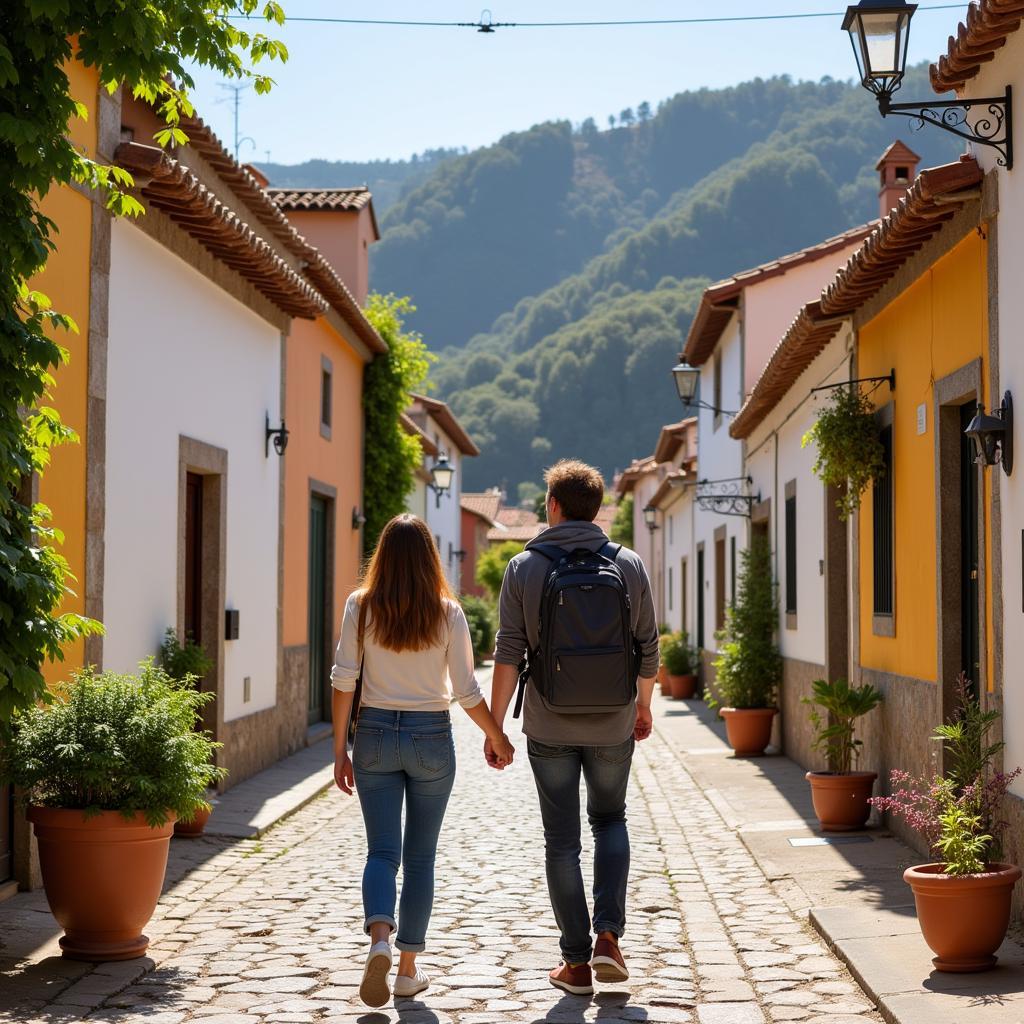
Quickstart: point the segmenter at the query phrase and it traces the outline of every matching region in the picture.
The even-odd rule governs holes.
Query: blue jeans
[[[545,836],[546,868],[549,895],[561,938],[562,959],[571,964],[587,963],[592,955],[592,932],[609,931],[620,937],[625,929],[625,900],[630,861],[630,847],[626,821],[626,794],[634,745],[633,737],[621,744],[603,747],[575,746],[554,746],[529,740],[528,751],[539,797]],[[588,818],[594,839],[594,907],[591,919],[580,866],[581,830],[579,799],[581,772],[586,784]]]
[[[368,849],[362,885],[366,932],[374,923],[386,923],[395,931],[396,877],[400,862],[404,871],[396,944],[401,951],[422,952],[433,903],[435,857],[438,838],[455,776],[455,754],[449,713],[396,711],[365,707],[360,709],[352,754],[355,779],[366,830]],[[402,827],[403,800],[407,805],[404,836]]]

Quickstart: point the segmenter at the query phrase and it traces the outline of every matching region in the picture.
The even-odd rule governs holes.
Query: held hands
[[[354,776],[352,763],[349,754],[345,752],[336,756],[334,770],[335,785],[346,795],[352,795],[354,787]]]
[[[636,721],[634,729],[634,739],[637,741],[642,741],[650,737],[653,727],[653,718],[650,706],[637,705]]]
[[[488,765],[497,770],[502,770],[513,763],[515,753],[515,749],[506,735],[502,734],[501,741],[493,742],[489,737],[484,742],[484,756]]]

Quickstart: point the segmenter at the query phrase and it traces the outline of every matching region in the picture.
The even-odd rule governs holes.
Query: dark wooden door
[[[201,474],[188,473],[186,478],[185,571],[185,590],[184,627],[185,635],[199,645],[203,642],[202,630],[203,554],[203,490],[204,478]]]
[[[324,498],[313,496],[310,503],[308,624],[309,681],[308,719],[311,724],[324,720],[324,694],[326,686],[327,660],[327,611],[328,607],[327,570],[328,503]]]
[[[978,408],[973,401],[962,406],[960,410],[960,483],[961,501],[960,505],[961,543],[961,667],[971,681],[973,692],[977,696],[977,686],[980,675],[979,573],[978,483],[979,469],[974,460],[975,455],[973,442],[963,433]]]
[[[10,787],[0,785],[0,882],[6,881],[13,875],[13,794]]]
[[[705,608],[705,552],[703,545],[697,549],[697,583],[696,630],[696,643],[698,647],[705,648],[704,632]]]

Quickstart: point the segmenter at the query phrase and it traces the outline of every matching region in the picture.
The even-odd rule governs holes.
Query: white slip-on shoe
[[[359,992],[361,1000],[369,1007],[378,1008],[386,1004],[390,997],[389,975],[393,965],[393,953],[389,942],[382,941],[373,945],[369,951]]]
[[[430,984],[429,976],[417,966],[415,978],[402,975],[397,976],[394,987],[395,997],[410,998],[426,990]]]

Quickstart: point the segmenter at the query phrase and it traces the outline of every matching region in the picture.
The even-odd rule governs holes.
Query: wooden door
[[[203,500],[204,480],[203,475],[189,472],[186,477],[185,574],[184,628],[185,636],[198,644],[202,644],[203,596]]]
[[[312,496],[310,506],[308,593],[308,641],[309,663],[308,698],[308,720],[310,724],[324,720],[324,695],[327,679],[327,647],[328,569],[327,564],[328,502],[320,497]]]
[[[960,509],[961,609],[961,667],[971,682],[974,695],[978,697],[978,684],[980,677],[979,571],[978,484],[979,468],[975,461],[974,442],[963,433],[978,409],[973,401],[960,407],[960,483],[961,505]]]
[[[8,880],[13,875],[13,794],[10,786],[0,786],[0,883]]]

